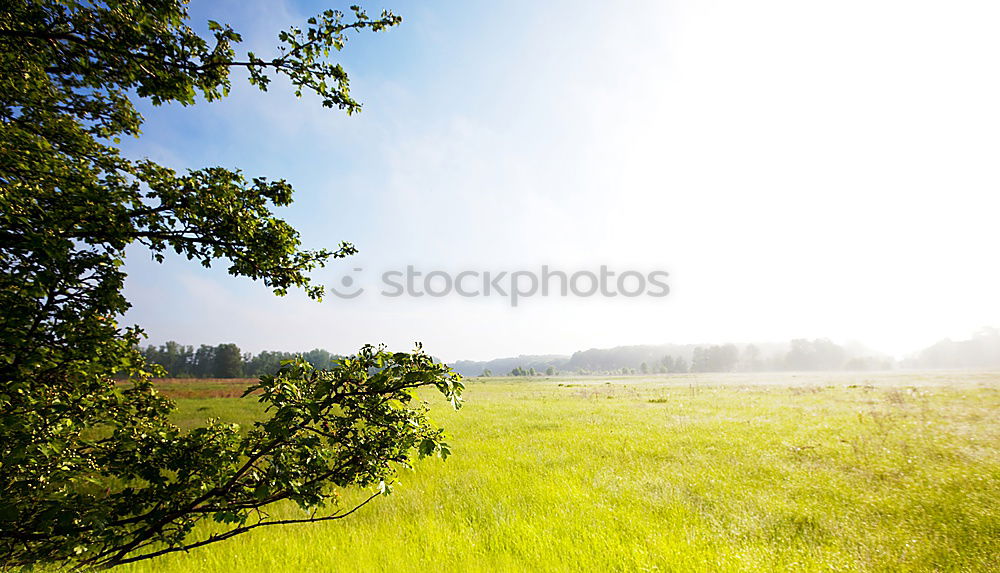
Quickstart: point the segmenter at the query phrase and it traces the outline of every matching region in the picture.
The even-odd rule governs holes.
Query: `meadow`
[[[1000,571],[1000,372],[890,373],[668,375],[645,377],[571,377],[467,379],[466,406],[456,413],[438,396],[427,393],[435,421],[447,429],[453,454],[447,461],[431,458],[400,474],[395,490],[342,521],[259,530],[213,546],[119,568],[121,572],[226,571],[463,571]],[[260,412],[254,400],[233,398],[245,383],[228,381],[163,381],[160,386],[178,402],[177,423],[188,428],[212,416],[247,425]],[[347,500],[366,492],[344,492]],[[291,506],[276,513],[296,515]]]

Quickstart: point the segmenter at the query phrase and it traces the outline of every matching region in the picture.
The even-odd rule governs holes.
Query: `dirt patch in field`
[[[159,378],[153,380],[154,385],[164,395],[170,398],[239,398],[249,386],[253,385],[258,380],[249,378],[229,379],[197,379]]]

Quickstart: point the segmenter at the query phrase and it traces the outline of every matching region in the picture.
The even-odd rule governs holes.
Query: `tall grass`
[[[465,408],[455,414],[443,403],[433,412],[449,432],[454,455],[446,461],[426,460],[413,472],[402,472],[395,493],[338,522],[259,530],[218,545],[121,568],[126,571],[982,571],[1000,571],[1000,375],[979,375],[948,379],[895,374],[890,378],[783,377],[768,385],[766,379],[726,376],[596,379],[470,380]],[[179,423],[190,426],[210,416],[246,423],[259,413],[248,399],[179,399]],[[282,507],[278,513],[295,514],[293,507]]]

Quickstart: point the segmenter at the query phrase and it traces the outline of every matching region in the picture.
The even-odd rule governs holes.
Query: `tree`
[[[194,354],[193,372],[195,376],[203,378],[214,376],[216,363],[215,356],[216,347],[202,344]]]
[[[762,365],[761,360],[761,353],[759,348],[753,344],[748,344],[743,351],[741,361],[742,363],[741,370],[754,372],[761,370]]]
[[[818,339],[811,341],[804,339],[793,339],[791,343],[791,347],[785,357],[785,364],[788,369],[795,370],[833,370],[842,368],[847,360],[847,353],[843,348],[827,339]]]
[[[671,372],[678,373],[687,373],[689,370],[687,363],[682,356],[678,356],[674,362]]]
[[[707,372],[709,368],[708,359],[708,355],[706,349],[698,345],[693,351],[690,369],[691,372]]]
[[[150,345],[143,352],[143,358],[148,362],[162,366],[167,376],[174,377],[191,376],[194,357],[193,347],[181,345],[174,341],[169,341],[159,347]]]
[[[303,354],[302,357],[304,359],[315,367],[322,369],[330,367],[338,357],[333,355],[327,350],[317,348]]]
[[[265,375],[273,375],[277,373],[283,361],[293,359],[294,355],[288,352],[274,351],[262,351],[251,358],[245,365],[245,371],[247,375],[257,377]]]
[[[665,372],[670,373],[674,371],[674,358],[670,355],[665,355],[661,360],[662,366]]]
[[[735,344],[713,345],[709,350],[709,359],[712,371],[721,372],[728,372],[733,370],[737,366],[739,355],[739,351]]]
[[[279,35],[280,55],[266,60],[251,53],[237,59],[238,33],[222,23],[208,22],[208,40],[188,27],[183,0],[42,0],[0,4],[0,305],[5,310],[0,318],[0,561],[4,566],[37,565],[111,566],[196,547],[267,525],[341,518],[352,510],[336,509],[336,488],[377,485],[386,492],[395,468],[423,455],[448,455],[440,430],[431,425],[410,392],[420,386],[436,386],[457,408],[462,387],[458,376],[423,353],[397,354],[369,347],[321,372],[300,360],[285,364],[276,376],[264,376],[256,387],[268,415],[245,432],[219,422],[183,433],[168,420],[173,404],[157,393],[148,378],[163,371],[146,365],[139,348],[142,331],[116,322],[130,306],[122,293],[126,247],[144,246],[160,262],[169,250],[208,267],[223,260],[230,274],[261,281],[279,295],[297,287],[319,300],[324,290],[310,281],[307,272],[356,251],[348,242],[333,250],[302,250],[298,232],[271,211],[292,201],[292,186],[221,166],[179,173],[149,160],[126,158],[116,146],[121,136],[138,136],[143,121],[132,100],[188,105],[228,95],[231,69],[246,70],[251,84],[265,91],[274,76],[285,76],[297,94],[313,92],[324,106],[358,112],[345,71],[326,57],[344,46],[350,31],[381,31],[401,21],[388,11],[373,19],[356,7],[349,16],[331,9]],[[285,499],[316,512],[294,521],[268,516],[268,504]],[[202,374],[217,350],[203,346],[194,357],[195,374]],[[224,527],[207,539],[193,536],[194,526],[207,519]]]
[[[242,354],[239,348],[236,344],[230,343],[228,344],[220,344],[215,347],[214,353],[214,360],[212,376],[216,378],[237,378],[243,375],[243,361]]]

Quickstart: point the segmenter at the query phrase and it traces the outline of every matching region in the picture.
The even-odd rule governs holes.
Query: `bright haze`
[[[207,270],[176,257],[159,266],[138,249],[130,253],[127,295],[135,306],[124,322],[141,324],[154,344],[173,339],[186,344],[236,342],[244,351],[325,349],[346,354],[369,342],[407,350],[415,340],[448,361],[634,344],[773,341],[818,337],[859,341],[896,356],[1000,321],[997,211],[1000,186],[1000,3],[993,1],[690,2],[399,2],[366,6],[372,14],[386,6],[404,17],[403,25],[381,34],[354,36],[340,56],[365,111],[351,118],[293,94],[277,81],[266,95],[247,87],[237,70],[233,97],[218,103],[147,109],[143,138],[125,146],[131,157],[148,156],[179,169],[219,165],[243,168],[248,175],[287,179],[297,188],[296,203],[279,213],[299,229],[309,249],[353,241],[361,254],[327,266],[315,279],[342,289],[345,275],[367,290],[358,299],[311,302],[298,292],[279,299],[261,285],[227,276],[224,263]],[[386,297],[379,295],[383,270],[536,271],[543,265],[566,271],[669,271],[668,297],[526,297],[513,309],[506,297]],[[193,0],[194,21],[225,21],[244,34],[246,47],[265,57],[282,28],[301,23],[328,4]]]

